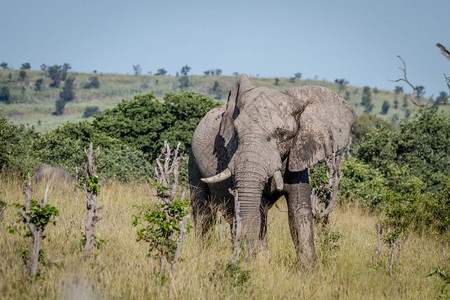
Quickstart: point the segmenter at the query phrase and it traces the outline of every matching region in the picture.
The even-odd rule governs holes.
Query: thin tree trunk
[[[376,225],[377,235],[377,244],[374,250],[374,253],[372,259],[372,264],[374,264],[376,263],[381,252],[381,241],[382,227],[381,225],[377,223]]]
[[[87,202],[87,217],[85,223],[85,239],[84,254],[85,258],[92,259],[94,254],[94,250],[97,245],[96,236],[96,224],[101,218],[96,215],[96,212],[102,208],[97,206],[97,191],[90,186],[90,184],[94,179],[97,175],[97,167],[94,162],[100,154],[100,147],[98,147],[95,155],[93,152],[93,144],[91,141],[88,151],[85,151],[88,160],[86,172],[86,181],[84,185],[84,189],[86,194]],[[101,182],[98,182],[98,186],[101,186]]]
[[[27,262],[27,268],[29,272],[30,276],[35,276],[38,272],[38,268],[40,248],[40,242],[42,237],[43,229],[41,228],[37,228],[35,224],[31,220],[31,197],[32,193],[31,182],[31,178],[28,173],[28,180],[26,186],[24,187],[25,199],[25,214],[24,218],[27,225],[32,235],[33,242],[31,248],[30,256]],[[45,206],[47,198],[49,186],[47,182],[44,197],[40,203],[41,208]]]

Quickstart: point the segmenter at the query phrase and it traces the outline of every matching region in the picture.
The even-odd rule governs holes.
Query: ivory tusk
[[[273,177],[275,181],[276,187],[276,188],[278,191],[282,191],[283,189],[283,180],[280,169],[279,171],[278,169],[274,174]]]
[[[201,181],[207,183],[216,183],[221,182],[231,177],[232,175],[232,174],[229,168],[226,169],[220,173],[211,177],[203,178],[201,178]]]

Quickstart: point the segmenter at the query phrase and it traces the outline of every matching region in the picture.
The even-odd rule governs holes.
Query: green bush
[[[0,102],[10,103],[11,97],[9,87],[5,86],[2,86],[0,90]]]
[[[88,118],[94,115],[96,115],[100,114],[100,110],[98,106],[87,106],[84,111],[83,116],[83,118]]]
[[[119,139],[147,155],[150,161],[154,161],[163,145],[165,139],[172,145],[176,145],[180,141],[181,143],[180,149],[186,153],[190,150],[192,135],[198,123],[207,111],[220,104],[201,94],[190,92],[184,92],[180,94],[169,93],[164,95],[164,100],[160,101],[153,93],[135,96],[134,100],[127,102],[124,101],[111,110],[106,110],[100,115],[95,116],[94,126],[114,138]]]
[[[388,186],[388,181],[380,171],[362,162],[355,158],[351,158],[343,163],[342,169],[343,177],[340,182],[339,189],[340,198],[348,202],[357,202],[366,208],[372,209],[372,210],[380,208],[381,204],[386,203],[390,195],[390,192]]]
[[[0,170],[7,168],[16,171],[23,171],[31,168],[35,165],[37,161],[34,155],[33,156],[32,145],[33,141],[40,135],[35,132],[33,128],[28,129],[23,126],[16,126],[9,123],[4,116],[0,116]]]
[[[421,179],[425,184],[425,189],[431,189],[436,191],[442,188],[442,181],[444,177],[450,173],[450,157],[448,144],[450,146],[450,117],[443,114],[438,114],[432,109],[423,109],[411,120],[405,121],[400,124],[400,130],[396,131],[385,127],[375,129],[368,134],[366,136],[362,143],[356,147],[354,152],[359,159],[375,168],[379,169],[384,175],[389,176],[392,169],[392,165],[399,169],[403,167],[409,168],[411,173]]]
[[[386,120],[373,114],[361,114],[357,119],[352,128],[351,134],[352,136],[352,145],[355,146],[360,144],[364,137],[368,134],[374,129],[379,128],[383,126],[390,130],[394,130],[395,129],[393,124]]]
[[[384,126],[374,128],[362,138],[362,142],[354,149],[355,157],[345,162],[343,166],[344,176],[341,181],[340,189],[341,201],[357,201],[367,207],[374,208],[383,212],[381,219],[385,226],[391,228],[391,234],[389,238],[391,242],[405,232],[412,230],[440,235],[444,237],[448,236],[450,221],[448,214],[450,210],[450,182],[448,174],[450,174],[449,155],[450,136],[448,128],[450,127],[450,117],[443,114],[438,114],[434,109],[421,109],[417,115],[410,120],[401,122],[399,131]]]
[[[39,162],[54,165],[59,165],[74,174],[75,167],[83,165],[85,158],[84,150],[88,148],[91,141],[95,141],[95,147],[100,145],[102,149],[115,144],[119,144],[120,142],[95,129],[94,126],[86,121],[76,123],[68,123],[38,137],[33,144],[33,150]]]
[[[93,88],[98,89],[100,87],[100,83],[98,77],[99,76],[94,76],[89,78],[89,82],[84,85],[85,90],[86,89],[90,89]]]
[[[211,99],[196,93],[185,92],[180,94],[166,94],[163,101],[158,100],[154,94],[136,96],[134,100],[120,103],[117,107],[95,116],[93,124],[86,121],[75,123],[68,123],[44,134],[37,133],[32,129],[10,125],[5,118],[0,118],[0,167],[12,167],[23,172],[43,163],[51,165],[59,165],[74,175],[75,167],[82,167],[86,159],[84,151],[92,140],[101,149],[99,175],[108,178],[114,178],[122,181],[135,180],[150,180],[153,176],[153,163],[165,139],[174,146],[181,141],[180,150],[188,156],[193,132],[201,118],[212,108],[220,104]],[[184,183],[187,179],[187,159],[182,162],[180,169],[180,178]]]
[[[154,170],[153,166],[142,152],[122,143],[120,144],[115,144],[109,147],[105,148],[99,158],[100,161],[99,174],[107,178],[114,179],[126,182],[127,181],[151,181],[154,176]]]

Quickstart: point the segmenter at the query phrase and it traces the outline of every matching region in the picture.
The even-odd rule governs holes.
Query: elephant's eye
[[[273,132],[272,138],[279,140],[284,140],[290,138],[291,136],[290,132],[288,130],[281,128],[277,128],[274,133]]]

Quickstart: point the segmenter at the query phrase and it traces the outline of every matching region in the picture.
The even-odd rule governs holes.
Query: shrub
[[[84,85],[84,88],[87,89],[93,88],[98,89],[100,87],[100,83],[98,77],[96,76],[94,76],[89,78],[89,82]]]
[[[94,115],[96,115],[100,114],[100,110],[98,106],[87,106],[84,111],[83,116],[83,118],[88,118]]]
[[[385,115],[388,113],[390,107],[390,103],[386,100],[384,100],[382,106],[380,114]]]
[[[10,91],[8,87],[7,86],[3,86],[0,90],[0,101],[2,102],[9,103],[11,99]]]
[[[382,126],[380,129],[371,131],[366,137],[364,141],[355,149],[356,156],[364,162],[369,164],[373,167],[377,168],[386,175],[389,175],[389,165],[393,165],[397,168],[408,167],[412,175],[421,179],[425,184],[426,189],[430,188],[438,191],[442,186],[442,181],[445,175],[450,174],[450,166],[448,163],[450,157],[448,145],[450,145],[450,134],[448,128],[450,128],[450,117],[443,114],[438,114],[432,109],[421,109],[418,114],[409,121],[405,121],[400,124],[400,131],[395,131]]]
[[[42,90],[43,80],[44,79],[40,78],[36,80],[35,85],[35,91],[40,91]]]
[[[24,171],[33,167],[37,161],[32,150],[32,141],[40,135],[32,129],[28,129],[23,126],[17,126],[9,123],[4,116],[0,116],[0,170],[7,168],[16,171]]]
[[[378,209],[381,204],[386,202],[389,196],[388,181],[381,172],[360,161],[355,158],[351,158],[343,163],[342,169],[343,177],[340,182],[339,191],[341,198],[348,202],[359,202],[363,207],[372,209]]]
[[[155,160],[166,139],[171,144],[176,144],[179,140],[181,143],[180,151],[189,152],[193,133],[198,123],[207,111],[220,104],[201,94],[190,92],[184,92],[180,94],[168,93],[164,95],[164,102],[159,101],[153,93],[135,96],[134,100],[127,102],[124,101],[111,110],[106,110],[100,115],[95,116],[93,124],[101,131],[114,138],[121,140],[148,155],[150,162]]]
[[[390,130],[394,130],[393,124],[386,120],[373,114],[361,114],[357,119],[352,128],[351,134],[352,136],[352,142],[353,146],[359,145],[363,139],[368,133],[374,129],[379,128],[383,126]]]

